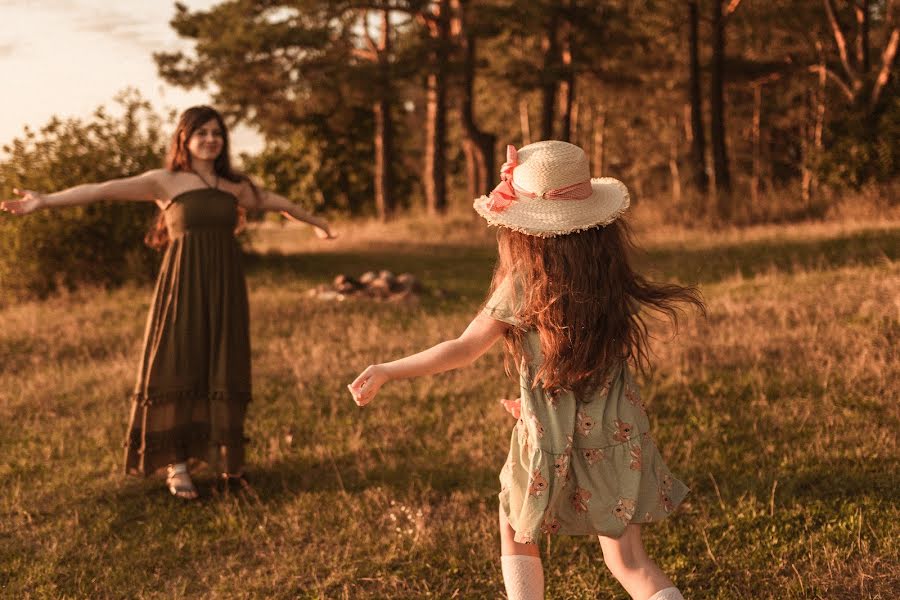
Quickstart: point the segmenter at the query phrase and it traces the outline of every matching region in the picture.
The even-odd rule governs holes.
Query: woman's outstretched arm
[[[458,368],[470,364],[486,352],[504,333],[511,326],[480,313],[458,338],[440,343],[424,351],[387,363],[369,366],[348,387],[358,405],[363,406],[370,402],[383,384],[390,380],[434,374]]]
[[[318,236],[324,239],[335,239],[327,221],[309,213],[299,206],[283,196],[267,190],[258,189],[259,200],[254,203],[249,203],[245,206],[266,211],[275,211],[279,212],[288,219],[305,223],[313,226]]]
[[[152,170],[137,176],[111,180],[105,182],[80,185],[50,194],[45,194],[29,190],[14,190],[21,198],[0,202],[0,209],[15,214],[26,214],[44,208],[84,205],[105,200],[138,201],[153,201],[165,194],[160,182],[162,170]]]

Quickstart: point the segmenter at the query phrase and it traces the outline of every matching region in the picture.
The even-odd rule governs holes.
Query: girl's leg
[[[501,507],[499,517],[501,545],[501,564],[505,587],[509,600],[544,600],[544,577],[538,548],[536,544],[521,544],[514,540],[515,532],[508,522]]]
[[[684,600],[671,581],[653,561],[646,554],[641,540],[640,525],[630,523],[621,537],[617,539],[603,536],[599,537],[605,563],[611,572],[634,600]]]

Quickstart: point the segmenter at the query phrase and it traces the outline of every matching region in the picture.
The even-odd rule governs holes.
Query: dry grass
[[[173,503],[156,480],[125,479],[119,474],[127,405],[150,290],[143,288],[80,292],[0,310],[0,591],[9,598],[227,597],[320,598],[501,598],[495,526],[497,475],[511,425],[495,401],[516,387],[503,377],[499,347],[472,367],[437,377],[390,384],[377,405],[360,412],[343,387],[365,364],[422,348],[461,331],[481,301],[492,267],[491,233],[474,236],[467,222],[429,225],[419,220],[382,229],[348,226],[342,241],[310,251],[304,242],[270,241],[293,230],[257,232],[256,247],[282,250],[249,260],[254,350],[255,399],[248,419],[254,495],[206,497],[193,505]],[[670,520],[647,528],[647,547],[690,598],[892,598],[900,587],[900,453],[897,448],[900,326],[900,230],[895,223],[772,227],[751,232],[673,232],[668,238],[645,220],[635,226],[648,251],[642,259],[663,278],[699,282],[710,307],[708,320],[690,318],[673,344],[661,329],[655,370],[644,386],[657,439],[670,465],[693,489],[685,506]],[[413,272],[450,293],[412,307],[363,303],[322,304],[306,298],[303,291],[341,271],[360,272],[374,267]],[[626,597],[604,570],[596,542],[562,537],[544,546],[549,598]]]

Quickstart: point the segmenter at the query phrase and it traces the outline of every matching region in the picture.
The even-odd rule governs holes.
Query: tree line
[[[499,147],[550,138],[581,144],[590,154],[594,171],[627,180],[639,197],[661,194],[692,199],[695,208],[718,220],[731,220],[765,193],[788,188],[810,206],[823,186],[854,186],[891,180],[897,171],[900,118],[895,64],[900,31],[895,0],[556,0],[230,0],[197,12],[179,4],[170,25],[193,49],[154,55],[161,75],[170,83],[188,88],[211,86],[217,106],[231,117],[256,127],[266,139],[265,150],[248,164],[282,191],[327,207],[388,219],[398,210],[422,202],[430,215],[447,211],[451,189],[463,201],[489,191],[497,177]]]
[[[874,185],[888,203],[896,204],[900,118],[896,58],[900,36],[896,0],[531,0],[228,0],[197,12],[177,3],[171,25],[189,43],[187,52],[160,52],[154,55],[161,75],[171,83],[187,88],[210,86],[217,106],[232,119],[256,127],[266,141],[260,154],[243,157],[245,168],[270,188],[317,209],[387,219],[408,209],[436,215],[465,204],[494,187],[505,143],[520,146],[539,139],[565,139],[584,147],[596,173],[624,180],[636,201],[651,200],[684,222],[747,223],[772,218],[815,218],[848,189]],[[114,285],[131,278],[149,279],[156,258],[141,244],[154,207],[117,204],[43,212],[26,220],[0,219],[0,290],[9,295],[41,295],[85,281]],[[120,96],[121,114],[100,110],[90,119],[54,119],[38,131],[29,130],[4,147],[0,167],[0,194],[10,198],[13,187],[51,191],[80,183],[132,175],[162,165],[167,125],[139,95]]]

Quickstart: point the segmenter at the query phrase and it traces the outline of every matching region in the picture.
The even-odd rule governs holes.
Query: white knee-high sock
[[[544,576],[540,557],[524,555],[507,555],[501,557],[502,572],[506,591],[509,600],[544,600]]]
[[[659,591],[649,598],[647,600],[684,600],[684,597],[676,587],[670,587]]]

